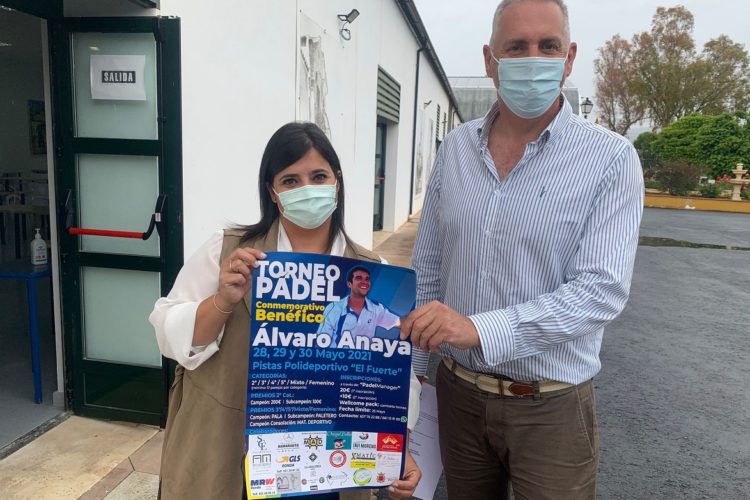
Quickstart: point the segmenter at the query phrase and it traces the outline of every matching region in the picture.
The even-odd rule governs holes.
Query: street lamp
[[[592,110],[593,106],[593,103],[587,96],[580,104],[582,115],[583,113],[584,119],[587,119],[588,113],[589,115]]]

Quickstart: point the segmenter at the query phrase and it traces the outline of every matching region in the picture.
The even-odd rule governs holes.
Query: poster
[[[354,488],[375,488],[387,486],[400,477],[405,453],[411,364],[411,343],[399,339],[399,320],[415,308],[416,280],[413,270],[333,256],[277,252],[268,254],[253,274],[247,408],[245,477],[248,498],[288,497]]]
[[[92,99],[145,101],[146,97],[144,77],[145,63],[145,55],[90,55],[90,70],[91,92]]]

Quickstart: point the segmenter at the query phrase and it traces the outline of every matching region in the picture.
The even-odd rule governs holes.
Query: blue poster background
[[[399,340],[399,326],[390,328],[374,327],[374,336],[354,335],[345,329],[336,335],[318,332],[327,305],[339,303],[329,311],[346,311],[347,273],[356,266],[363,266],[368,271],[371,285],[366,297],[373,303],[370,311],[361,313],[357,321],[367,319],[376,324],[376,310],[383,318],[406,317],[415,306],[416,282],[414,271],[404,268],[326,255],[274,252],[253,273],[246,429],[246,477],[249,498],[291,496],[359,487],[384,487],[401,474],[405,446],[411,363],[411,344]]]

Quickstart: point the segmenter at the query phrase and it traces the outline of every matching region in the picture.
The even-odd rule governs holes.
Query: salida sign
[[[90,55],[91,98],[97,100],[119,100],[146,101],[145,82],[145,70],[146,56],[142,55]]]

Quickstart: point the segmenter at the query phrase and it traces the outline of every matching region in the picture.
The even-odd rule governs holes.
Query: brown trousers
[[[596,477],[599,459],[599,436],[596,418],[594,389],[591,381],[558,391],[542,393],[540,399],[507,397],[482,391],[474,385],[455,376],[444,364],[440,363],[437,379],[440,449],[447,482],[448,495],[451,500],[509,499],[509,483],[516,500],[570,500],[595,499]]]

